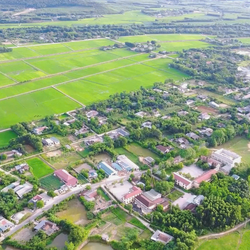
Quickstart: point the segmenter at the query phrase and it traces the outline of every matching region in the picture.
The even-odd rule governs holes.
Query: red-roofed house
[[[39,195],[34,196],[30,201],[31,202],[33,202],[34,204],[38,203],[36,202],[44,199]]]
[[[172,149],[173,148],[168,146],[168,147],[162,145],[159,145],[155,147],[160,151],[161,151],[161,153],[165,154],[170,152]]]
[[[194,183],[190,180],[186,178],[178,173],[175,172],[173,173],[176,185],[177,185],[187,190],[191,189],[193,184]]]
[[[139,187],[133,186],[130,190],[130,192],[123,196],[122,200],[124,204],[128,204],[134,201],[135,197],[136,197],[142,193],[142,191]]]
[[[201,182],[206,181],[204,182],[209,182],[211,179],[212,175],[216,174],[218,172],[217,169],[211,169],[195,179],[194,181],[194,185],[197,189],[198,188]]]
[[[58,169],[60,170],[56,170],[54,173],[54,175],[58,177],[59,179],[65,183],[65,185],[70,186],[75,186],[77,184],[78,180],[67,172],[67,171],[63,169]]]

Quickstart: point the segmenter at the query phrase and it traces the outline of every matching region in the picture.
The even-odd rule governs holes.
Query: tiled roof
[[[77,184],[77,179],[71,175],[65,170],[63,169],[58,169],[60,170],[56,170],[54,173],[56,176],[64,182],[65,182],[66,185],[73,186]]]
[[[133,191],[129,193],[128,192],[125,196],[124,194],[124,198],[125,200],[138,195],[142,193],[142,190],[139,188],[135,186],[133,186],[131,190]]]
[[[184,184],[184,185],[188,185],[192,183],[192,181],[191,181],[186,178],[182,176],[177,173],[173,173],[174,175],[174,179]]]
[[[208,171],[203,174],[195,179],[195,181],[199,184],[203,181],[209,181],[211,179],[212,175],[213,175],[217,173],[217,170],[216,169],[212,169]]]

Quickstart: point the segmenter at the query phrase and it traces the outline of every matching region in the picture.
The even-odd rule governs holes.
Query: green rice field
[[[41,185],[41,187],[48,191],[53,190],[53,191],[59,189],[63,184],[63,182],[62,182],[56,177],[52,174],[51,175],[41,178],[39,181]]]
[[[250,226],[249,224],[244,228],[240,229],[232,233],[226,235],[217,239],[206,240],[202,240],[198,241],[197,245],[196,250],[212,250],[210,249],[222,250],[226,249],[227,250],[249,250],[250,242]]]
[[[17,137],[17,136],[14,132],[10,130],[10,131],[1,132],[0,135],[0,148],[5,147],[9,145],[9,141],[12,139]]]
[[[133,91],[138,89],[142,86],[146,87],[150,87],[156,82],[164,82],[168,77],[178,81],[188,78],[189,76],[177,70],[170,68],[171,58],[164,58],[150,59],[148,54],[139,54],[122,48],[108,51],[102,51],[98,49],[101,46],[111,45],[115,42],[107,39],[96,39],[94,40],[78,41],[63,43],[40,45],[28,45],[21,47],[14,48],[12,52],[8,53],[2,53],[0,56],[0,116],[1,118],[0,129],[8,128],[15,123],[25,121],[38,120],[47,115],[62,113],[81,107],[80,103],[86,105],[108,98],[110,95],[124,91]],[[204,36],[191,34],[187,35],[174,34],[168,35],[157,35],[137,36],[146,40],[173,41],[160,44],[163,46],[168,46],[170,50],[180,50],[185,48],[207,46],[207,44],[199,41]],[[121,40],[126,38],[122,36]]]
[[[44,163],[41,159],[37,158],[33,158],[28,160],[27,161],[27,162],[30,168],[31,173],[37,178],[40,179],[40,178],[50,174],[54,172],[54,171],[51,167]]]

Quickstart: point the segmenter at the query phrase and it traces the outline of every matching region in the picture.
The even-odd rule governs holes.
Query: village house
[[[211,169],[207,171],[200,176],[196,178],[193,182],[193,186],[196,188],[198,188],[202,182],[207,182],[211,181],[211,177],[219,171],[216,169]]]
[[[94,117],[96,117],[99,113],[95,110],[90,110],[92,111],[88,111],[86,114],[86,116],[88,119],[89,120]]]
[[[185,177],[176,172],[175,173],[174,171],[173,176],[174,174],[175,184],[187,190],[191,189],[193,184],[193,182]]]
[[[17,196],[21,199],[23,196],[23,195],[28,193],[32,191],[33,187],[33,185],[27,182],[26,183],[19,185],[13,188],[13,189]]]
[[[212,106],[210,107],[214,108],[218,109],[219,107],[219,105],[213,101],[211,101],[210,103],[209,101],[209,106]]]
[[[48,127],[44,126],[40,127],[38,127],[33,129],[33,133],[37,135],[41,135],[42,134],[44,130],[48,129]]]
[[[41,230],[45,232],[48,236],[52,235],[54,233],[59,230],[59,229],[56,224],[51,222],[47,220],[43,220],[39,222],[34,228],[35,231],[37,231]]]
[[[201,113],[199,117],[200,120],[209,120],[211,116],[206,113]]]
[[[187,100],[186,103],[188,106],[192,106],[190,105],[194,104],[194,100]]]
[[[82,128],[78,130],[75,130],[75,136],[81,135],[86,133],[89,132],[89,128],[85,125],[83,124]]]
[[[156,149],[160,151],[161,153],[165,154],[170,152],[173,148],[169,146],[158,145],[157,147],[156,145]]]
[[[95,135],[93,136],[91,136],[85,139],[84,141],[86,145],[87,146],[88,146],[92,145],[96,143],[103,142],[103,138],[101,136]]]
[[[229,174],[232,168],[237,164],[241,163],[241,156],[235,153],[228,150],[222,148],[212,153],[211,157],[216,160],[220,162],[225,165],[220,169],[223,171],[227,174]]]
[[[97,167],[99,168],[97,169],[101,169],[105,172],[106,176],[110,177],[111,176],[117,175],[117,171],[115,170],[105,162],[100,162]]]
[[[94,170],[89,170],[88,175],[90,180],[91,179],[96,179],[98,176],[97,172]]]
[[[186,138],[180,137],[181,138],[176,138],[174,141],[178,144],[180,148],[184,149],[188,148],[190,144],[188,140]]]
[[[174,158],[173,163],[173,164],[177,164],[183,161],[183,158],[180,156],[178,156]]]
[[[156,230],[153,235],[152,234],[151,240],[158,242],[160,242],[165,245],[169,243],[170,241],[174,239],[172,236],[159,230]]]
[[[127,172],[134,170],[139,170],[139,166],[138,166],[124,155],[119,155],[118,157],[117,155],[117,159],[116,163],[121,166],[124,170],[129,171]]]
[[[152,122],[147,121],[147,122],[142,123],[142,127],[144,128],[148,128],[151,129],[152,127]]]
[[[68,126],[69,126],[77,120],[74,118],[73,119],[65,121],[63,124],[63,125]]]
[[[29,202],[35,204],[39,201],[43,200],[43,198],[39,195],[37,195],[33,197]]]
[[[179,111],[177,114],[180,116],[185,116],[190,112],[184,111]]]
[[[143,111],[141,111],[136,113],[135,114],[135,115],[141,118],[145,117],[146,115],[147,117],[147,113]]]
[[[61,180],[66,185],[69,187],[72,187],[77,185],[78,181],[77,179],[70,174],[64,169],[59,169],[54,172],[54,176],[55,176]]]
[[[198,135],[192,132],[188,133],[185,135],[191,139],[195,140],[199,140],[200,138]]]
[[[146,214],[150,213],[155,209],[157,205],[161,204],[165,203],[164,205],[163,209],[166,209],[169,205],[166,201],[165,199],[161,198],[161,194],[157,192],[153,189],[151,189],[151,190],[139,195],[135,198],[134,202],[137,207],[141,209],[142,213]]]
[[[154,164],[155,160],[151,157],[145,157],[144,160],[145,163],[152,166]]]
[[[219,169],[222,165],[220,162],[208,156],[201,156],[200,159],[202,161],[208,163],[211,168],[214,168]]]
[[[52,137],[48,139],[42,139],[42,142],[44,146],[49,146],[47,147],[54,146],[59,146],[60,145],[60,141],[56,138],[54,137]]]
[[[201,129],[197,129],[197,132],[201,133],[200,134],[200,135],[210,137],[212,135],[213,131],[213,129],[209,128],[203,128]]]
[[[29,170],[29,167],[27,163],[22,163],[24,164],[16,165],[14,168],[14,170],[19,172],[20,174],[24,173],[24,172]]]
[[[1,216],[0,217],[0,233],[3,233],[10,229],[10,228],[14,227],[14,223],[13,223]]]
[[[91,190],[93,189],[86,191],[83,196],[84,196],[85,199],[89,201],[95,201],[95,197],[97,196],[97,189]]]
[[[134,201],[135,197],[136,197],[142,193],[142,190],[138,187],[134,186],[128,191],[130,192],[126,194],[122,197],[122,201],[124,204],[128,204]]]

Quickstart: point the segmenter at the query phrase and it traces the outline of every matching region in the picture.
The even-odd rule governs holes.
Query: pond
[[[68,235],[63,233],[62,233],[58,235],[49,246],[50,247],[56,247],[58,249],[64,249],[65,245],[65,242],[68,241]]]
[[[82,248],[81,250],[114,250],[108,245],[107,245],[100,243],[91,242],[89,243]]]

